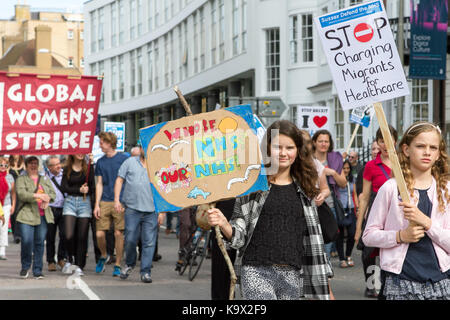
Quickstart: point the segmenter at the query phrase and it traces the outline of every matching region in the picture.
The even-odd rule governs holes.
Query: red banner
[[[52,75],[46,78],[32,74],[11,74],[0,72],[0,154],[31,154],[35,155],[42,154],[86,154],[91,152],[95,133],[102,83],[102,79],[92,76],[83,76],[79,78],[57,75]]]

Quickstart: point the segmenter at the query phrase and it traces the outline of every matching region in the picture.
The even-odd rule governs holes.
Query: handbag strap
[[[351,206],[351,197],[350,188],[350,184],[347,180],[347,186],[348,202],[348,207],[350,210]]]
[[[382,164],[378,163],[380,164],[377,164],[377,165],[382,171],[386,179],[389,180],[390,178],[390,177],[386,171]]]

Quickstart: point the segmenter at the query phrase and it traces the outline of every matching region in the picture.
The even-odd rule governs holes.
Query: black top
[[[301,201],[296,189],[296,185],[293,183],[289,185],[272,185],[270,192],[265,202],[261,213],[250,242],[243,258],[243,264],[252,265],[271,265],[276,264],[289,265],[300,269],[302,265],[303,245],[303,236],[305,232],[306,222]]]
[[[79,172],[72,170],[68,179],[67,174],[67,166],[63,170],[63,177],[61,183],[61,190],[69,196],[84,196],[80,191],[81,186],[86,182],[86,176],[84,172]],[[95,197],[94,168],[92,164],[89,173],[89,183],[88,181],[89,190],[88,194],[91,198]]]
[[[408,249],[400,277],[402,279],[424,283],[428,281],[437,282],[449,277],[450,271],[446,273],[442,273],[440,269],[438,260],[431,240],[426,233],[425,235],[418,243],[410,243]],[[419,210],[429,217],[431,216],[432,207],[432,203],[429,198],[426,190],[419,190],[419,201],[417,206]]]

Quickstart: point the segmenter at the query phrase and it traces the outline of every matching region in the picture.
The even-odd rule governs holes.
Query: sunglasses
[[[0,167],[3,168],[7,168],[10,166],[7,164],[0,164]]]

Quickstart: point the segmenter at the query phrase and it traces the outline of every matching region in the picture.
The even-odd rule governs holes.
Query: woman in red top
[[[381,129],[378,129],[376,135],[376,141],[379,146],[380,151],[375,159],[368,162],[365,166],[363,177],[363,190],[359,197],[359,207],[357,213],[357,218],[355,236],[355,241],[357,244],[361,237],[363,221],[367,219],[372,204],[379,189],[391,176],[391,165],[387,149],[382,136]],[[373,265],[376,265],[376,257],[379,251],[375,248],[363,247],[362,260],[367,287],[367,281],[374,271],[373,270],[369,272],[368,268]],[[378,295],[375,288],[367,288],[366,286],[365,296],[376,298]],[[398,138],[397,132],[393,127],[389,125],[389,129],[395,145]]]

